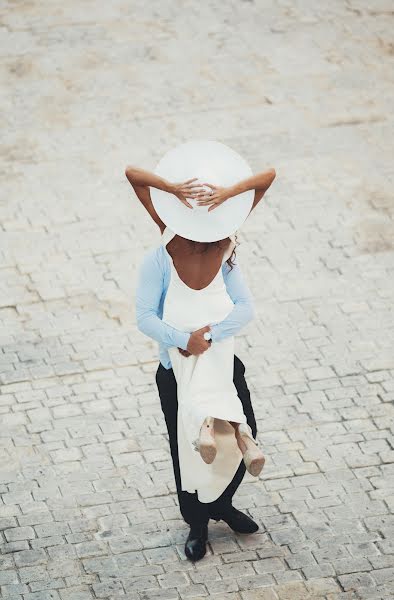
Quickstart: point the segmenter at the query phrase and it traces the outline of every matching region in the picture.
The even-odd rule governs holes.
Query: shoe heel
[[[250,426],[246,423],[240,423],[239,428],[239,433],[242,438],[246,448],[243,458],[246,468],[250,474],[256,477],[261,473],[265,463],[265,458],[262,452],[258,446],[254,437],[253,436]]]

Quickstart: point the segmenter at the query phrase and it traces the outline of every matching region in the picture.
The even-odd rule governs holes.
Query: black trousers
[[[203,503],[198,500],[197,492],[192,494],[181,489],[177,436],[177,412],[178,408],[177,393],[177,383],[172,369],[167,369],[160,363],[156,373],[156,382],[168,432],[169,441],[180,511],[184,520],[191,526],[205,523],[211,518],[220,517],[221,513],[232,505],[232,498],[247,471],[243,460],[232,480],[222,494],[212,503]],[[243,407],[244,413],[255,437],[257,433],[256,421],[250,398],[250,393],[245,378],[245,367],[242,361],[234,354],[234,367],[233,380]]]

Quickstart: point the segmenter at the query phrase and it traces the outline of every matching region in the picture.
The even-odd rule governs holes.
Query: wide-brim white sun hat
[[[166,226],[180,236],[193,241],[204,242],[211,242],[223,239],[235,233],[246,219],[252,207],[254,196],[254,190],[249,190],[230,198],[212,210],[208,212],[208,206],[197,206],[197,199],[186,199],[194,208],[187,207],[174,195],[159,189],[150,187],[152,202],[157,213]],[[181,144],[170,150],[162,157],[154,172],[171,183],[180,183],[196,177],[198,178],[192,185],[207,183],[227,187],[253,175],[251,168],[242,156],[226,145],[217,141],[199,140],[194,140]]]

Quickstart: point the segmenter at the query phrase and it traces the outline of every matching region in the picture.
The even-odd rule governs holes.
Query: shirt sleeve
[[[135,302],[137,326],[140,331],[151,338],[169,347],[178,347],[186,350],[188,342],[190,337],[190,333],[181,331],[174,328],[163,321],[159,316],[159,308],[161,299],[164,289],[164,272],[157,255],[157,248],[147,254],[144,258],[139,271],[138,276]]]
[[[211,334],[212,342],[217,342],[229,336],[235,335],[241,328],[254,318],[255,314],[253,299],[251,292],[245,281],[239,264],[236,261],[232,269],[227,263],[224,263],[225,272],[224,273],[224,279],[227,291],[234,304],[233,308],[226,318],[218,323],[211,325]]]

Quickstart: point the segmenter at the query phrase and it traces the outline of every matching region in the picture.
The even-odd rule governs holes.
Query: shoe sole
[[[240,435],[246,447],[246,450],[243,455],[243,459],[247,470],[250,474],[256,477],[260,474],[264,466],[265,462],[265,458],[263,454],[252,435],[251,431],[247,432],[241,430]]]
[[[211,464],[216,457],[217,451],[216,443],[212,435],[214,433],[213,426],[207,431],[208,428],[204,427],[205,421],[202,428],[197,446],[200,453],[201,457],[206,464]]]
[[[216,446],[214,443],[210,442],[200,442],[199,449],[200,455],[203,460],[206,464],[211,464],[214,460],[216,458],[217,450]]]
[[[251,451],[247,451],[244,456],[244,460],[246,468],[251,475],[257,477],[261,472],[264,466],[265,462],[265,458],[259,450],[257,453]]]

